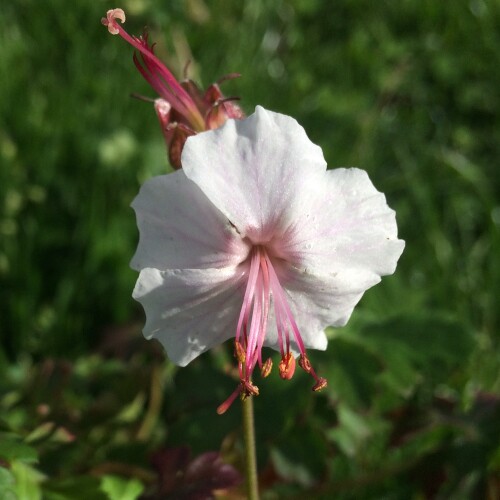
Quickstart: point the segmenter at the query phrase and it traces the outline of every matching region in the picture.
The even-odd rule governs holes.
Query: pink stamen
[[[273,290],[273,295],[274,299],[284,311],[287,319],[290,325],[292,330],[298,347],[301,354],[305,354],[305,347],[302,339],[297,325],[295,321],[282,287],[279,282],[279,280],[273,267],[269,260],[269,258],[266,254],[266,259],[268,260],[270,273],[271,282],[271,286]]]
[[[218,414],[221,415],[225,413],[229,408],[232,404],[238,395],[240,394],[241,390],[240,386],[238,386],[233,392],[222,404],[218,406],[217,411]]]
[[[251,262],[249,274],[242,307],[240,314],[238,323],[236,331],[236,340],[240,340],[242,325],[247,323],[256,283],[259,271],[258,261],[258,257],[255,252],[252,252]],[[246,325],[245,327],[245,333],[246,331]],[[246,339],[246,333],[245,335],[245,341]]]
[[[218,413],[223,413],[232,403],[238,394],[244,399],[250,396],[258,395],[259,390],[251,381],[252,374],[258,362],[261,369],[261,373],[264,377],[270,374],[272,363],[270,359],[262,363],[262,351],[267,331],[269,312],[273,300],[279,344],[282,359],[279,365],[279,372],[282,379],[291,379],[295,371],[296,361],[290,349],[290,329],[300,353],[299,366],[312,375],[316,382],[312,391],[318,391],[327,386],[327,380],[317,376],[306,354],[304,343],[288,302],[287,297],[274,268],[272,261],[264,247],[257,245],[251,250],[249,267],[245,292],[236,330],[235,347],[235,355],[238,361],[240,383],[235,391],[218,409]]]
[[[256,289],[257,291],[257,297],[253,297],[252,313],[249,336],[247,345],[246,356],[247,380],[249,380],[253,367],[256,354],[256,346],[262,318],[262,313],[261,300],[259,300],[261,292],[261,277],[259,272]]]
[[[262,254],[260,260],[261,263],[263,279],[263,304],[264,308],[263,313],[262,322],[259,335],[257,344],[258,362],[261,369],[262,369],[262,348],[264,343],[265,337],[267,330],[268,319],[270,304],[270,288],[269,273],[266,261]]]

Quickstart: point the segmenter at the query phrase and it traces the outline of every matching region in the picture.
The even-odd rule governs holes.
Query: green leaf
[[[15,478],[10,470],[0,466],[0,491],[2,500],[17,500],[15,492]]]
[[[297,462],[290,457],[288,455],[277,448],[271,448],[271,457],[274,467],[281,477],[289,481],[292,481],[306,487],[311,486],[314,482],[314,478],[306,466],[302,462]]]
[[[97,477],[83,476],[72,476],[62,479],[50,480],[45,483],[43,491],[44,495],[44,500],[107,500],[107,496],[101,491],[101,482]]]
[[[466,362],[473,347],[473,339],[471,333],[460,323],[438,313],[417,316],[411,315],[402,315],[383,322],[367,324],[352,333],[365,347],[378,356],[385,369],[385,373],[382,378],[391,388],[407,396],[411,393],[412,386],[423,380],[430,384],[443,382]]]
[[[21,441],[19,438],[11,434],[4,433],[0,433],[0,457],[8,462],[15,460],[18,460],[27,463],[35,463],[39,460],[35,449]]]
[[[328,361],[321,366],[320,373],[328,379],[328,387],[327,391],[333,398],[347,403],[355,407],[365,407],[369,406],[375,394],[375,383],[377,375],[382,371],[382,365],[375,355],[367,350],[364,343],[356,338],[350,338],[346,337],[333,339],[325,356]]]
[[[137,479],[127,479],[116,476],[107,475],[102,477],[101,482],[101,490],[108,495],[109,500],[136,500],[143,491],[145,486]]]
[[[324,472],[325,466],[325,460],[327,452],[326,444],[321,431],[314,427],[314,423],[310,418],[305,417],[304,421],[295,421],[289,433],[283,434],[276,439],[271,449],[271,458],[274,466],[279,475],[288,481],[298,484],[304,487],[308,487],[317,482]]]
[[[41,472],[29,465],[18,460],[11,461],[11,470],[15,479],[15,486],[14,490],[19,499],[34,500],[41,500],[42,497],[41,484],[45,477]]]
[[[371,451],[380,449],[385,440],[388,429],[387,423],[380,418],[372,415],[366,415],[356,412],[345,404],[340,404],[336,407],[339,421],[338,426],[326,432],[326,436],[337,444],[342,451],[348,456],[353,457],[359,453],[363,454],[366,460]]]

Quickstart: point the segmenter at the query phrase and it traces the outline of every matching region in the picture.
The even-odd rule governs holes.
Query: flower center
[[[270,312],[273,308],[281,357],[279,365],[279,373],[282,379],[291,379],[295,370],[296,362],[293,354],[290,349],[292,337],[300,353],[298,365],[313,377],[316,383],[311,390],[318,391],[326,387],[327,383],[326,379],[317,376],[306,354],[304,343],[288,302],[286,294],[281,284],[266,247],[259,245],[254,245],[249,254],[249,267],[246,287],[235,336],[235,356],[238,361],[240,384],[227,400],[216,410],[220,414],[225,412],[239,394],[242,399],[259,393],[258,387],[253,384],[251,378],[253,372],[258,363],[262,377],[266,377],[270,374],[272,367],[272,361],[269,357],[264,363],[262,357],[262,349],[266,336]]]

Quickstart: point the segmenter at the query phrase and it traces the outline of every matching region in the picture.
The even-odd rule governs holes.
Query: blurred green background
[[[188,445],[194,455],[220,449],[224,460],[241,470],[242,455],[239,407],[218,418],[214,409],[231,392],[234,382],[225,372],[233,360],[226,349],[210,353],[180,371],[168,363],[158,347],[141,339],[142,310],[130,297],[137,274],[127,267],[138,238],[131,202],[143,180],[169,170],[163,140],[152,105],[129,98],[132,92],[155,97],[132,64],[132,49],[101,26],[100,19],[109,8],[122,7],[128,15],[126,30],[138,36],[147,24],[159,55],[178,76],[190,59],[189,76],[205,87],[226,73],[239,72],[243,77],[223,83],[224,94],[242,96],[241,105],[249,114],[256,104],[294,116],[323,150],[329,166],[363,167],[394,209],[406,248],[395,274],[367,292],[346,328],[330,332],[329,351],[313,356],[330,385],[323,395],[312,395],[301,373],[288,384],[273,376],[261,385],[261,396],[255,400],[263,498],[498,498],[500,491],[500,367],[498,294],[500,290],[500,63],[500,1],[369,0],[213,0],[125,0],[119,5],[108,1],[0,0],[0,491],[23,500],[34,498],[181,498],[178,490],[161,490],[157,481],[170,471],[151,462],[152,452]],[[225,496],[242,499],[238,488]]]

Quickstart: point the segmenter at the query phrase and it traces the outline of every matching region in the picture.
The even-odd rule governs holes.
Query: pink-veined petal
[[[395,212],[389,208],[384,195],[376,190],[365,171],[354,168],[346,169],[340,168],[326,172],[323,181],[315,186],[313,195],[309,194],[308,202],[302,205],[302,211],[294,210],[294,221],[275,246],[276,253],[299,268],[313,271],[322,275],[350,273],[362,282],[374,275],[382,276],[392,274],[404,247],[404,241],[398,239]]]
[[[178,365],[185,366],[200,354],[234,336],[234,331],[242,301],[244,288],[244,279],[248,269],[244,266],[219,269],[189,269],[160,271],[156,269],[148,268],[142,270],[132,296],[141,303],[146,313],[146,323],[143,330],[145,337],[158,339],[166,350],[169,358]]]
[[[335,273],[321,274],[309,269],[299,269],[282,262],[275,266],[281,282],[285,291],[285,295],[305,346],[309,349],[325,350],[327,346],[327,340],[324,330],[329,326],[340,327],[346,324],[354,308],[366,290],[380,281],[380,277],[376,274],[354,269],[346,269]],[[273,312],[269,319],[269,327],[265,345],[279,351],[279,342],[275,325],[275,317]],[[291,335],[291,348],[296,356],[299,352],[299,348]]]
[[[304,342],[314,348],[320,348],[313,345],[306,339],[310,336],[308,332],[314,334],[318,329],[323,330],[329,326],[340,327],[346,324],[355,306],[359,301],[366,290],[380,282],[380,275],[353,268],[323,274],[312,270],[302,270],[288,266],[281,276],[286,276],[283,280],[286,284],[286,290],[292,307],[295,313],[297,322],[301,328],[304,336]]]
[[[140,232],[140,239],[136,253],[130,265],[138,271],[149,266],[162,270],[185,268],[194,269],[226,267],[240,263],[248,253],[248,245],[244,242],[224,216],[208,199],[194,182],[190,181],[181,170],[171,174],[157,177],[147,180],[132,204],[137,216],[137,221]]]
[[[258,106],[254,114],[243,120],[229,120],[218,129],[193,136],[187,140],[182,156],[182,164],[188,178],[192,179],[235,226],[243,236],[247,236],[255,243],[266,243],[290,223],[290,207],[308,177],[321,175],[327,168],[321,149],[309,140],[304,130],[293,118],[266,110]]]

